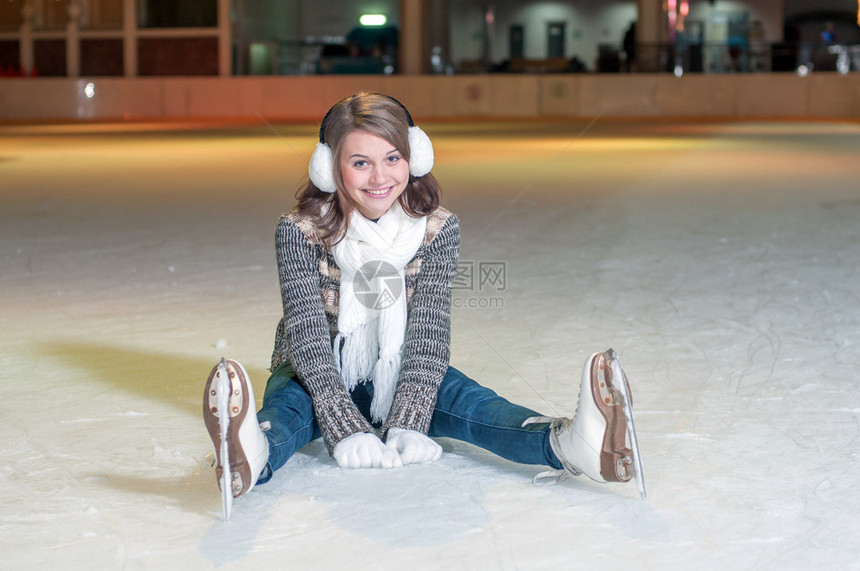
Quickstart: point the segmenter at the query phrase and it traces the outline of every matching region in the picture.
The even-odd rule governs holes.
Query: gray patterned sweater
[[[271,369],[285,363],[291,365],[297,379],[311,396],[317,420],[330,455],[339,441],[358,432],[374,432],[373,428],[354,405],[336,368],[332,354],[333,340],[337,333],[340,280],[340,273],[333,256],[318,237],[311,219],[294,213],[282,215],[277,228],[276,250],[284,315],[277,328]],[[401,368],[391,409],[382,429],[382,434],[394,427],[427,433],[441,380],[447,371],[450,352],[450,309],[452,282],[458,259],[460,238],[457,216],[440,207],[428,216],[424,241],[404,270],[408,313]]]

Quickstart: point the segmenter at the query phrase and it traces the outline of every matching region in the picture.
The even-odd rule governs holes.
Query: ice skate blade
[[[218,413],[218,419],[220,439],[220,454],[222,507],[224,521],[228,522],[231,514],[233,498],[233,491],[230,482],[230,465],[231,460],[229,456],[228,435],[231,414],[224,414],[224,411],[228,410],[230,397],[233,391],[230,377],[225,360],[221,358],[216,375],[217,389]]]
[[[248,407],[245,397],[244,385],[246,376],[240,365],[222,359],[212,370],[207,381],[203,402],[203,411],[204,421],[215,448],[216,479],[220,489],[222,500],[222,509],[224,520],[229,521],[232,509],[233,499],[246,491],[242,487],[245,478],[239,473],[247,463],[241,446],[237,446],[239,429]]]
[[[623,411],[623,395],[614,385],[616,380],[610,367],[607,353],[595,354],[590,361],[588,373],[591,389],[591,398],[594,406],[601,416],[605,425],[603,437],[600,444],[599,479],[590,474],[586,474],[597,481],[614,482],[627,482],[633,478],[629,468],[631,452],[627,445],[627,430],[626,417]]]
[[[632,457],[632,466],[633,474],[640,497],[643,501],[647,498],[647,494],[642,466],[641,458],[632,410],[632,396],[627,379],[617,355],[614,350],[610,349],[605,354],[610,368],[613,381],[613,387],[618,391],[626,422],[627,436],[630,443],[630,449]]]

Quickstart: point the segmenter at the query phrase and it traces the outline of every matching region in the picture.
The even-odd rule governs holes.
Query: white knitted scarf
[[[411,218],[396,201],[391,209],[375,223],[354,211],[345,238],[335,245],[332,251],[336,262],[341,271],[338,322],[339,332],[334,341],[333,355],[346,387],[350,391],[360,382],[373,380],[374,393],[371,408],[371,418],[377,422],[383,422],[387,416],[393,401],[401,362],[401,353],[405,335],[407,316],[404,267],[414,256],[422,242],[426,231],[426,217]]]

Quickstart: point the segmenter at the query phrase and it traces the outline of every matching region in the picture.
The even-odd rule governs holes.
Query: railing
[[[836,71],[843,73],[860,70],[860,44],[854,45],[809,43],[735,44],[726,42],[712,43],[686,43],[670,44],[666,43],[638,46],[634,61],[630,63],[618,46],[607,45],[602,46],[595,71],[602,72],[630,71],[646,73],[674,73],[678,75],[689,73],[742,73]]]
[[[701,73],[747,73],[792,72],[804,74],[826,71],[844,73],[860,71],[860,44],[783,43],[735,44],[727,42],[693,43],[639,45],[633,59],[629,58],[618,44],[598,45],[598,56],[594,62],[585,62],[577,58],[521,58],[496,62],[466,60],[451,64],[434,61],[429,67],[432,73],[519,73],[528,74],[593,72],[602,73],[673,73],[677,75]],[[266,40],[258,42],[234,37],[233,75],[391,74],[397,72],[396,54],[352,54],[331,49],[338,45],[321,40],[307,41]],[[222,31],[218,29],[177,30],[132,30],[131,34],[114,31],[81,31],[76,39],[86,49],[89,44],[126,41],[127,47],[135,50],[142,41],[207,38],[217,39]],[[30,53],[34,41],[69,42],[63,32],[34,32],[26,42],[19,34],[0,33],[0,45],[7,54],[0,58],[0,77],[30,75],[12,62],[19,59],[16,46],[29,44]],[[135,57],[132,74],[122,70],[129,66],[128,55],[124,66],[122,59],[98,66],[86,65],[86,58],[73,54],[78,63],[51,75],[66,75],[66,70],[80,69],[68,75],[159,75],[139,67]],[[206,75],[218,75],[216,58],[208,63]],[[122,58],[121,50],[112,49],[108,55]],[[213,43],[202,48],[219,51]],[[109,73],[99,73],[104,69],[114,70]]]
[[[598,47],[598,57],[590,65],[578,58],[521,58],[492,62],[479,59],[458,61],[455,65],[430,65],[431,73],[522,73],[526,74],[594,72],[603,73],[672,73],[679,75],[690,73],[756,73],[779,72],[836,71],[843,73],[860,70],[860,45],[839,45],[768,43],[738,45],[726,42],[664,44],[638,45],[635,60],[629,60],[619,44],[603,44]],[[383,74],[392,62],[372,55],[341,53],[334,49],[337,45],[315,42],[265,41],[244,43],[244,49],[237,50],[236,74],[244,75]],[[254,57],[251,53],[264,54],[255,65]]]

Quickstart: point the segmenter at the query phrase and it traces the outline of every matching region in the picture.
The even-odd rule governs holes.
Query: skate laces
[[[557,419],[555,417],[541,416],[534,416],[526,419],[521,425],[521,427],[525,427],[532,424],[545,423],[551,423]]]
[[[550,470],[544,471],[537,474],[533,477],[533,484],[541,487],[555,485],[570,477],[571,475],[566,469],[552,469]]]
[[[552,469],[541,472],[537,474],[533,477],[533,484],[539,486],[555,485],[573,475],[579,476],[582,472],[571,465],[556,454],[557,457],[564,467],[560,469]],[[557,434],[566,432],[572,428],[572,420],[564,417],[559,418],[543,416],[536,416],[526,419],[521,426],[524,427],[532,424],[545,423],[549,423],[551,426],[550,438],[553,451],[557,450]]]

